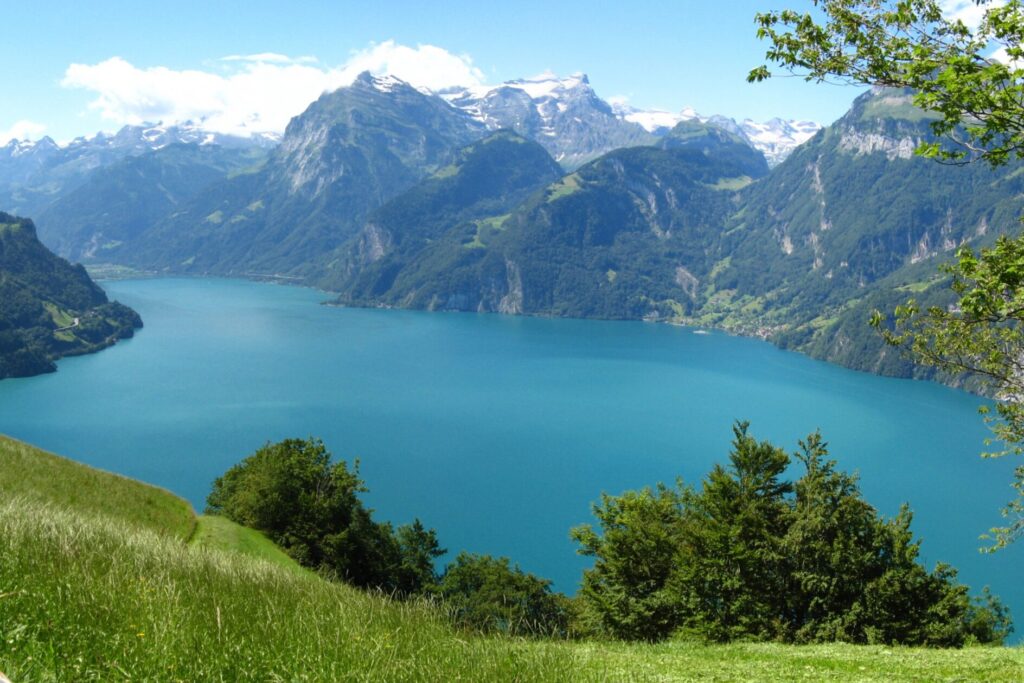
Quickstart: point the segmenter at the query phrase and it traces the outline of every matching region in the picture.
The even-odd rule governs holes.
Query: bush
[[[446,603],[456,624],[464,628],[482,632],[499,632],[515,635],[565,636],[569,625],[569,599],[560,594],[552,593],[550,580],[542,579],[511,565],[508,558],[497,558],[463,552],[448,566],[435,591]]]
[[[371,511],[363,506],[358,494],[367,490],[358,475],[358,464],[350,471],[345,461],[331,462],[331,455],[320,440],[311,438],[306,440],[291,439],[262,447],[215,481],[207,501],[207,513],[222,515],[240,524],[262,531],[300,563],[360,587],[375,588],[403,595],[420,593],[437,579],[432,561],[445,552],[440,548],[434,531],[426,529],[418,520],[395,531],[390,524],[374,522]]]

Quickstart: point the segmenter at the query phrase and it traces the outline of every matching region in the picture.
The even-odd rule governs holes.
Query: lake
[[[951,561],[975,592],[988,583],[1024,621],[1024,592],[1019,581],[1023,544],[993,556],[978,554],[978,535],[1001,522],[997,509],[1011,497],[1012,460],[986,461],[978,458],[987,432],[977,412],[980,398],[934,384],[876,377],[818,362],[756,340],[655,324],[336,308],[319,305],[327,296],[311,289],[218,279],[154,279],[103,283],[111,296],[139,310],[147,326],[133,339],[94,355],[62,360],[57,374],[0,382],[0,431],[77,460],[165,487],[189,499],[200,511],[212,480],[260,445],[288,437],[320,436],[337,458],[359,461],[377,517],[404,524],[416,517],[437,530],[445,548],[506,556],[572,593],[586,565],[567,536],[571,526],[591,520],[589,505],[601,495],[683,478],[694,483],[727,455],[734,419],[750,420],[752,434],[794,451],[798,440],[819,427],[842,469],[859,471],[865,497],[888,516],[909,502],[926,561]]]

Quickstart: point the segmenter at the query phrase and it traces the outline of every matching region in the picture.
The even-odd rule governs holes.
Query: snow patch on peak
[[[407,82],[395,76],[388,75],[379,76],[373,77],[372,84],[374,88],[383,92],[390,92],[397,88],[408,86]]]
[[[618,101],[613,108],[617,116],[626,121],[637,123],[650,133],[664,135],[680,122],[693,120],[717,126],[746,139],[754,148],[762,152],[771,166],[779,164],[798,146],[810,139],[822,126],[816,122],[804,120],[786,120],[774,118],[766,122],[758,122],[748,119],[738,122],[734,119],[719,115],[703,116],[690,106],[685,107],[677,114],[658,109],[646,110],[636,109]]]
[[[577,89],[583,87],[589,88],[589,79],[585,73],[576,73],[566,77],[560,77],[550,72],[546,72],[535,77],[508,81],[499,86],[516,88],[524,91],[533,99],[539,99],[554,96],[561,92]]]
[[[49,136],[45,136],[37,140],[21,139],[13,138],[0,148],[10,157],[17,157],[59,149],[59,147]]]
[[[679,116],[670,112],[661,110],[632,110],[622,115],[622,119],[638,124],[650,133],[656,133],[669,130],[675,126],[680,120]]]

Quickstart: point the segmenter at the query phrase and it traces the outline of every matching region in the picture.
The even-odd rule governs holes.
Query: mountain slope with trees
[[[957,248],[965,244],[991,244],[997,235],[1019,232],[1020,195],[1024,192],[1024,177],[1018,165],[996,169],[978,165],[962,167],[938,163],[913,154],[918,145],[935,139],[929,127],[934,118],[914,106],[910,92],[880,88],[859,97],[845,116],[819,133],[761,181],[744,190],[720,251],[724,255],[697,321],[764,336],[783,346],[857,369],[906,376],[921,372],[886,346],[867,324],[872,307],[905,300],[911,291],[939,304],[949,301],[935,269],[937,264],[952,258]]]
[[[119,251],[152,225],[185,205],[203,190],[233,175],[252,172],[266,161],[267,151],[255,145],[229,147],[191,143],[175,143],[155,150],[128,157],[92,171],[79,187],[62,195],[38,214],[36,220],[41,240],[59,254],[73,261],[109,262],[118,258]]]
[[[372,213],[357,237],[345,247],[318,283],[328,289],[342,291],[342,300],[349,302],[401,301],[425,297],[425,293],[413,292],[420,272],[433,269],[445,273],[458,269],[461,262],[472,262],[502,228],[500,217],[508,214],[532,193],[558,179],[563,172],[541,146],[510,131],[500,131],[459,151],[452,163]]]
[[[474,219],[445,240],[433,241],[420,259],[406,264],[393,276],[388,290],[359,298],[343,295],[341,302],[380,303],[418,308],[610,318],[634,318],[669,315],[692,308],[710,263],[708,252],[713,249],[735,189],[768,172],[764,156],[714,128],[681,123],[680,134],[666,138],[661,147],[638,147],[619,150],[601,157],[533,194],[516,209]]]
[[[130,337],[142,323],[138,315],[128,307],[108,300],[103,290],[93,282],[81,265],[73,265],[49,251],[38,241],[32,221],[0,213],[0,378],[27,376],[56,370],[54,360],[60,357],[92,352],[113,344],[119,339]]]
[[[365,72],[350,86],[323,95],[302,114],[293,119],[265,167],[257,173],[228,180],[207,189],[188,206],[164,219],[143,235],[123,258],[131,265],[157,271],[199,274],[285,276],[308,283],[321,274],[332,253],[361,229],[369,212],[450,162],[457,149],[484,136],[484,126],[437,97],[430,96],[397,79],[376,78]]]

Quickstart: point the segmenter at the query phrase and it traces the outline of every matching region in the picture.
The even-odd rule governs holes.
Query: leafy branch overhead
[[[1020,0],[999,3],[979,0],[975,3],[984,9],[978,27],[969,26],[959,19],[946,17],[937,0],[813,0],[815,11],[802,13],[788,9],[757,14],[758,36],[770,42],[765,58],[789,73],[813,81],[913,89],[915,105],[940,115],[931,125],[934,133],[958,143],[956,148],[946,148],[936,141],[922,143],[917,152],[925,156],[962,163],[980,159],[997,166],[1024,155],[1024,67],[1020,60],[1024,55],[1024,12]],[[774,76],[767,63],[751,70],[747,81],[758,82]]]
[[[958,298],[958,304],[951,307],[931,306],[923,310],[914,299],[896,308],[891,328],[882,312],[874,311],[870,322],[890,345],[903,348],[918,361],[954,376],[966,373],[982,379],[987,393],[998,398],[993,411],[987,405],[980,408],[995,436],[1006,447],[988,456],[1017,455],[1024,453],[1024,406],[1019,402],[1024,392],[1024,241],[1001,236],[993,248],[981,250],[979,254],[966,247],[959,249],[955,263],[942,266],[942,270],[952,276],[950,287]],[[1017,497],[1004,507],[1003,516],[1008,519],[1007,525],[992,529],[993,549],[1001,548],[1024,534],[1024,466],[1018,466],[1013,484]]]
[[[975,0],[980,20],[970,27],[960,19],[947,17],[937,0],[814,0],[815,11],[804,14],[788,10],[757,14],[758,36],[771,42],[766,59],[805,79],[912,89],[915,104],[937,115],[931,126],[938,140],[921,143],[917,151],[924,156],[964,163],[979,160],[995,167],[1024,157],[1024,53],[1024,9],[1020,0]],[[923,310],[914,299],[895,309],[893,327],[887,328],[887,319],[876,309],[870,321],[888,343],[904,350],[918,362],[954,375],[967,374],[983,380],[990,394],[1000,399],[992,415],[987,407],[981,408],[997,439],[1006,445],[997,455],[1024,453],[1024,371],[1024,238],[999,237],[993,248],[982,249],[979,255],[965,245],[957,251],[957,262],[943,269],[952,276],[951,289],[959,302],[949,307],[932,306]],[[1020,466],[1012,484],[1017,497],[1002,509],[1008,524],[992,529],[995,550],[1024,535],[1024,466]],[[761,81],[773,75],[766,64],[751,70],[748,81]],[[943,138],[959,144],[959,148],[943,148]]]

